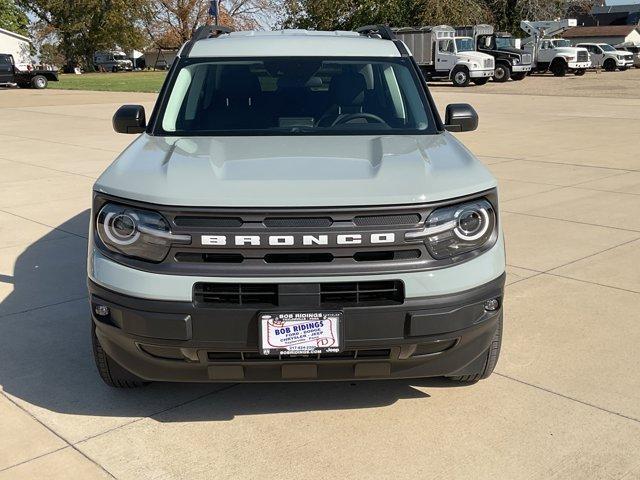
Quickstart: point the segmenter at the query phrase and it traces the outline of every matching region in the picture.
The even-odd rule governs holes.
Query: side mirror
[[[445,120],[445,127],[448,131],[455,132],[463,132],[476,130],[478,126],[478,117],[477,113],[471,105],[467,104],[450,104],[446,107]]]
[[[114,116],[112,121],[114,130],[118,133],[131,134],[135,134],[144,132],[146,128],[146,116],[144,107],[140,105],[124,105],[118,109]]]

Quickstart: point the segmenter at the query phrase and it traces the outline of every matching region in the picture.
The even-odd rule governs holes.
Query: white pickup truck
[[[607,71],[614,71],[617,69],[623,71],[634,66],[634,54],[623,50],[618,50],[610,45],[603,43],[580,43],[575,46],[587,49],[589,51],[592,67],[603,68]]]

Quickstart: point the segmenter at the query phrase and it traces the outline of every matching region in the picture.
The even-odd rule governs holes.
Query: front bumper
[[[532,67],[531,64],[526,64],[528,65],[513,65],[511,68],[512,72],[527,72],[531,71]]]
[[[578,70],[591,68],[591,61],[587,61],[589,62],[568,62],[568,67],[571,69]]]
[[[494,74],[494,69],[487,69],[483,70],[470,70],[469,74],[470,78],[481,78],[492,77]]]
[[[617,60],[617,65],[620,69],[620,67],[625,68],[629,68],[634,66],[634,62],[632,58],[628,58],[630,59]]]
[[[89,287],[93,319],[99,341],[109,356],[126,369],[143,379],[152,381],[233,382],[295,381],[406,378],[469,374],[480,370],[486,359],[486,353],[501,317],[505,274],[489,282],[464,292],[420,298],[410,298],[400,305],[344,308],[344,352],[325,357],[309,356],[288,358],[258,356],[258,309],[246,307],[222,308],[199,307],[193,302],[164,301],[135,298],[108,290],[91,281]],[[491,299],[498,299],[500,307],[494,311],[485,311],[484,302]],[[96,305],[109,306],[109,314],[105,316],[96,315]],[[283,310],[306,310],[303,306]]]

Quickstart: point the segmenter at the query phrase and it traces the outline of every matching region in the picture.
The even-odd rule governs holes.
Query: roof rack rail
[[[380,25],[369,25],[358,28],[356,32],[364,36],[377,37],[387,40],[394,40],[395,36],[392,30],[386,25],[378,24]]]
[[[192,40],[193,42],[209,38],[216,37],[222,34],[226,34],[230,33],[234,31],[233,29],[225,26],[219,25],[203,25],[196,30],[193,36]]]

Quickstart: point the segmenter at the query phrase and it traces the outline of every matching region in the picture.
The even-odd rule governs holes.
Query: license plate
[[[263,355],[281,355],[316,354],[326,352],[339,352],[341,348],[341,326],[343,313],[338,311],[330,312],[300,312],[262,313],[259,318],[260,338],[260,350]]]

